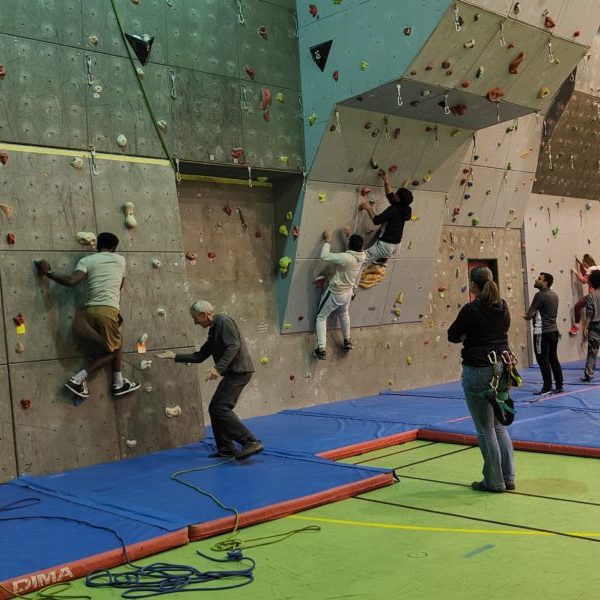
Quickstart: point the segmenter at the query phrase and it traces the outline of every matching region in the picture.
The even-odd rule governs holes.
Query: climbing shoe
[[[581,382],[588,383],[592,381],[592,379],[586,375],[585,375],[579,379]]]
[[[479,482],[474,482],[471,484],[471,488],[476,491],[496,493],[501,493],[505,490],[499,489],[494,489],[490,488],[482,481],[477,481]]]
[[[344,339],[343,344],[343,350],[347,352],[353,349],[353,345],[350,339]]]
[[[259,440],[255,440],[243,446],[241,450],[235,454],[236,460],[243,460],[255,454],[262,452],[264,449],[264,445]]]
[[[113,386],[112,391],[112,395],[116,397],[125,395],[138,389],[142,386],[140,383],[133,382],[127,379],[128,378],[123,378],[123,384],[121,387],[117,387]]]
[[[321,348],[317,347],[313,352],[314,357],[320,360],[326,360],[326,350]]]
[[[65,387],[77,396],[84,399],[89,397],[89,391],[87,385],[87,381],[85,380],[80,383],[76,383],[72,377],[65,383]]]

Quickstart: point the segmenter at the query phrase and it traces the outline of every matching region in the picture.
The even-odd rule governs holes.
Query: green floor
[[[395,485],[348,500],[242,530],[238,536],[246,540],[315,524],[322,528],[319,532],[302,533],[280,543],[244,551],[256,560],[255,581],[244,588],[209,593],[210,597],[241,600],[327,600],[346,599],[377,600],[401,598],[413,600],[496,600],[517,599],[564,600],[600,598],[600,468],[599,460],[521,452],[517,454],[517,491],[503,494],[474,493],[468,486],[481,473],[481,459],[478,448],[427,442],[414,442],[355,457],[347,462],[395,468],[401,480]],[[208,553],[214,539],[200,542],[147,559],[138,564],[160,561],[193,565],[202,571],[215,568],[196,556],[196,549]],[[87,595],[98,600],[121,597],[117,591],[88,589],[78,580],[67,595]],[[168,598],[208,597],[200,592],[170,594]]]

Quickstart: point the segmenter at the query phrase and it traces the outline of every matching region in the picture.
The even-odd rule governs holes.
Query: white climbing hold
[[[158,308],[157,311],[158,316],[165,317],[166,315],[166,310],[163,308]]]
[[[96,45],[99,43],[99,39],[98,36],[94,35],[90,35],[88,38],[89,43],[95,46]]]
[[[165,408],[165,412],[166,416],[170,418],[174,417],[178,417],[182,415],[182,411],[181,406],[177,405],[173,407],[167,407]]]
[[[69,164],[74,168],[77,170],[82,170],[84,166],[84,162],[82,158],[80,157],[76,157],[71,160]]]
[[[78,232],[76,235],[76,239],[79,244],[86,246],[91,246],[96,247],[96,235],[92,232]]]
[[[152,364],[153,361],[150,359],[142,359],[140,363],[140,367],[142,370],[146,370],[150,368],[151,368]]]
[[[160,129],[164,131],[167,129],[167,122],[164,120],[161,120],[157,121],[157,124]]]
[[[137,440],[126,440],[126,442],[125,443],[128,448],[135,448],[137,445]]]
[[[125,226],[130,229],[137,227],[137,222],[133,214],[134,204],[131,202],[127,202],[123,204],[123,211],[125,215]]]
[[[137,67],[136,70],[136,72],[139,78],[142,79],[144,78],[144,71],[141,67]]]
[[[123,148],[127,146],[128,141],[125,135],[121,134],[119,134],[116,139],[116,142],[118,146]]]
[[[154,259],[153,258],[152,263],[153,268],[157,269],[161,268],[162,264],[160,260],[161,259]]]

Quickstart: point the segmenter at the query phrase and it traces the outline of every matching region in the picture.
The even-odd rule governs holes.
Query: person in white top
[[[574,314],[574,322],[569,331],[569,335],[577,335],[579,332],[579,328],[578,324],[580,323],[583,309],[586,307],[588,295],[593,291],[593,287],[589,285],[589,277],[592,272],[600,269],[591,255],[586,253],[580,262],[576,255],[575,259],[578,269],[579,270],[571,269],[571,273],[584,285],[588,284],[588,293],[584,297],[580,298],[573,308]]]
[[[351,350],[353,346],[350,337],[350,326],[349,305],[352,299],[355,282],[360,273],[366,255],[362,250],[364,241],[360,235],[350,235],[348,241],[348,250],[340,253],[332,253],[330,245],[331,241],[331,231],[324,231],[323,236],[324,242],[321,253],[320,258],[332,264],[334,268],[333,274],[330,278],[328,286],[323,294],[318,307],[316,321],[317,346],[313,353],[318,360],[326,360],[326,347],[327,319],[331,313],[336,312],[340,322],[343,336],[343,347],[345,351]]]
[[[78,261],[75,271],[70,275],[54,273],[49,262],[43,259],[35,263],[38,273],[66,287],[74,287],[86,279],[88,284],[85,308],[85,320],[91,331],[89,337],[102,346],[103,352],[85,369],[78,372],[65,383],[65,387],[82,399],[89,397],[87,382],[88,377],[106,365],[111,363],[113,372],[112,396],[121,396],[137,390],[141,385],[122,377],[121,364],[122,332],[121,327],[123,320],[120,313],[120,296],[123,285],[126,268],[124,257],[115,252],[119,242],[118,237],[108,231],[98,234],[97,243],[97,253],[85,256]]]

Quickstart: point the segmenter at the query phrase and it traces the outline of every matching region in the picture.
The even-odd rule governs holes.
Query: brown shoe
[[[247,444],[238,452],[235,455],[236,460],[243,460],[255,454],[262,452],[264,449],[264,445],[258,440],[256,440]]]

